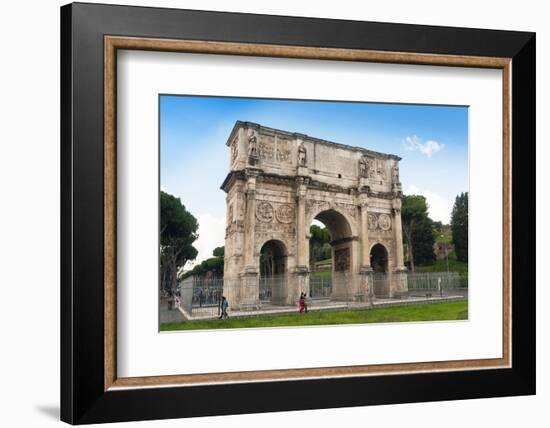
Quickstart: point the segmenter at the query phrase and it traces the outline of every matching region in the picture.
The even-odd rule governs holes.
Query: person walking
[[[305,297],[303,292],[301,292],[299,300],[299,313],[303,313],[305,309]]]
[[[219,319],[228,318],[227,309],[229,305],[228,301],[225,296],[222,296],[221,307],[221,314],[219,318]]]
[[[202,304],[203,302],[204,296],[202,288],[200,288],[199,291],[199,307],[202,308]]]

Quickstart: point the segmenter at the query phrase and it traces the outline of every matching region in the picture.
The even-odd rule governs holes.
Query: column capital
[[[310,178],[306,176],[302,176],[300,175],[295,178],[295,181],[298,186],[306,186],[309,184],[310,180]]]
[[[400,212],[402,204],[401,199],[402,198],[394,198],[392,202],[392,208],[394,209],[398,209],[399,211]]]

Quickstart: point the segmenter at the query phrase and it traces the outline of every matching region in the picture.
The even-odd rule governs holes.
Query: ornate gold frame
[[[374,375],[504,368],[511,367],[511,337],[512,333],[511,304],[511,209],[512,175],[511,160],[511,59],[507,58],[388,52],[361,50],[203,41],[104,36],[104,244],[104,324],[105,328],[104,347],[105,354],[104,365],[105,369],[104,384],[105,391],[114,389],[169,386],[187,386],[207,384],[322,378],[367,376]],[[192,53],[332,60],[468,67],[501,69],[503,74],[503,273],[503,358],[413,363],[256,371],[122,378],[117,377],[116,366],[116,179],[116,100],[117,58],[116,53],[118,49],[161,51]]]

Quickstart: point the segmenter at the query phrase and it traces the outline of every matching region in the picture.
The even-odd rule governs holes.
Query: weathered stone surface
[[[347,275],[337,281],[340,295],[352,300],[366,300],[371,293],[368,280],[358,278],[371,270],[371,249],[377,244],[382,245],[386,253],[384,270],[388,273],[400,272],[404,269],[401,229],[401,185],[399,181],[399,157],[327,141],[301,134],[268,128],[254,123],[237,121],[227,141],[229,149],[229,172],[221,187],[227,194],[227,220],[225,244],[225,282],[233,284],[246,283],[247,292],[226,291],[233,307],[246,306],[254,307],[257,301],[260,254],[265,243],[274,239],[284,251],[284,274],[286,279],[284,290],[277,290],[278,299],[283,305],[296,303],[301,292],[309,293],[309,228],[312,221],[317,218],[329,228],[333,253],[333,270]],[[406,285],[400,275],[390,275],[389,295],[406,292]]]

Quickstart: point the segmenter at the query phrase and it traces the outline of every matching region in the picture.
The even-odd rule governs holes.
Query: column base
[[[295,267],[295,287],[289,286],[288,293],[288,297],[287,304],[291,305],[298,304],[300,293],[306,293],[306,296],[310,296],[311,292],[310,290],[309,275],[310,274],[309,267],[304,265],[300,265]]]
[[[371,307],[375,300],[373,279],[372,276],[373,270],[370,265],[361,266],[359,274],[360,274],[360,294],[361,300],[359,301],[368,302]]]
[[[259,298],[259,276],[257,268],[254,266],[247,266],[241,274],[238,281],[234,285],[232,294],[233,300],[232,302],[228,296],[229,310],[258,310],[261,306]]]
[[[406,299],[409,297],[408,288],[407,273],[407,269],[403,266],[395,269],[392,273],[390,288],[391,297],[399,299]]]

